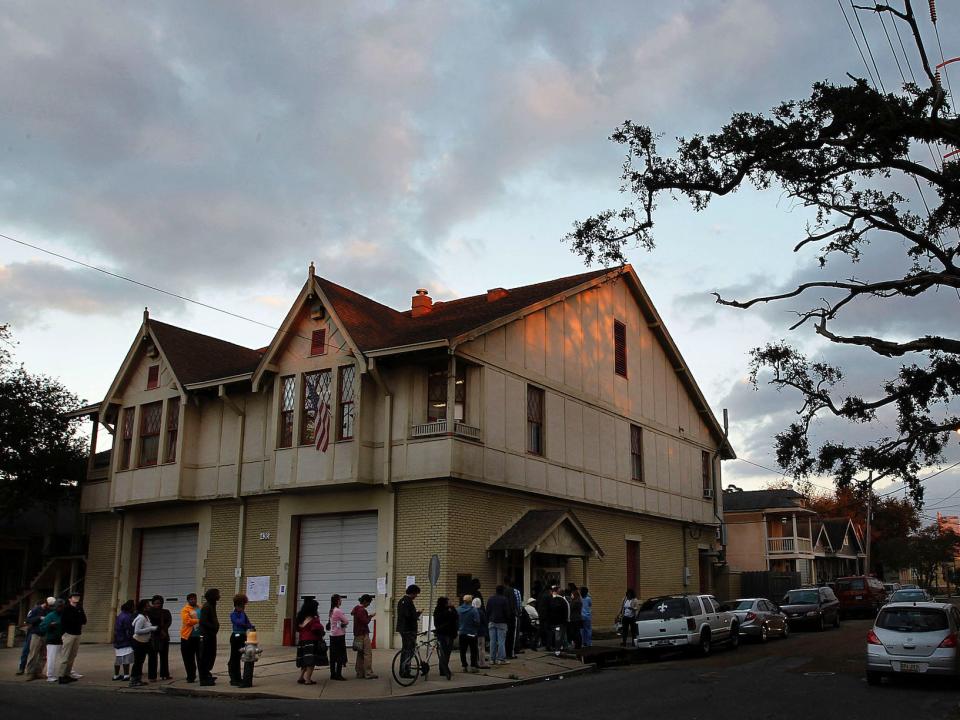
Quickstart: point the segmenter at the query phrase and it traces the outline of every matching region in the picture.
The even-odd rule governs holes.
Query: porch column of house
[[[769,535],[768,518],[765,513],[763,516],[763,545],[766,569],[770,571],[769,544]]]
[[[97,444],[99,421],[97,415],[92,415],[92,423],[90,443],[90,449],[87,466],[87,472],[90,473],[94,470]]]
[[[453,433],[455,420],[456,376],[457,369],[456,364],[456,356],[450,353],[448,361],[447,382],[446,407],[446,431],[449,435]]]
[[[790,517],[792,517],[793,539],[794,537],[795,552],[799,552],[799,540],[797,524],[797,517],[795,513]]]
[[[531,590],[532,560],[532,555],[523,550],[523,601],[526,602],[526,599],[530,597]]]

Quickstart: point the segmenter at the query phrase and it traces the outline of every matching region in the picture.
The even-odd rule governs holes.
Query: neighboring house
[[[279,642],[303,596],[316,595],[324,612],[331,593],[345,594],[349,605],[362,593],[375,594],[381,641],[392,642],[393,610],[411,576],[427,593],[430,557],[441,559],[437,595],[452,596],[476,577],[487,596],[506,574],[514,575],[527,598],[535,581],[587,583],[595,599],[595,617],[613,619],[626,586],[644,595],[709,589],[721,565],[720,461],[735,455],[673,341],[630,265],[441,303],[418,291],[409,310],[398,311],[315,275],[312,264],[307,281],[268,348],[253,350],[156,321],[147,315],[94,419],[114,435],[112,465],[103,478],[93,475],[83,486],[83,509],[90,517],[85,637],[107,639],[118,602],[160,592],[172,607],[190,593],[220,587],[226,606],[232,593],[249,587],[256,595],[248,610],[265,642]]]
[[[732,486],[723,491],[723,502],[727,531],[726,559],[733,572],[766,571],[799,573],[803,584],[815,582],[814,527],[820,523],[815,512],[807,508],[803,495],[791,489],[747,491]]]
[[[814,547],[815,561],[815,579],[819,582],[829,581],[839,577],[862,574],[865,563],[865,553],[863,541],[855,524],[848,517],[824,519],[818,522],[814,528],[816,540]]]

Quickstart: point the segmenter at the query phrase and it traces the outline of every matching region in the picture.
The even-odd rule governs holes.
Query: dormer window
[[[146,389],[150,390],[159,387],[159,371],[160,369],[158,364],[149,366],[148,371],[147,385]]]
[[[326,329],[319,329],[312,331],[310,355],[313,356],[326,354]]]

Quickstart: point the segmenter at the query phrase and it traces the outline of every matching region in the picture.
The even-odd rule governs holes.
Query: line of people
[[[81,602],[81,595],[75,592],[70,594],[66,600],[49,597],[35,605],[28,613],[26,620],[27,632],[17,675],[28,675],[28,680],[37,680],[45,678],[50,683],[69,684],[83,677],[74,668],[83,628],[87,620]]]
[[[346,637],[350,622],[342,607],[344,597],[334,593],[331,597],[326,623],[320,617],[319,604],[315,598],[305,598],[296,617],[296,626],[298,634],[296,665],[299,669],[298,684],[315,685],[313,674],[317,667],[329,666],[331,681],[346,681],[343,673],[348,663]],[[355,674],[357,679],[376,679],[378,675],[374,674],[370,623],[377,613],[368,611],[374,596],[367,594],[359,596],[357,605],[349,612],[353,622],[353,641],[352,648],[356,654],[355,661]],[[329,637],[329,645],[324,638]]]
[[[559,655],[561,651],[576,648],[592,646],[592,599],[586,586],[578,587],[572,582],[563,590],[557,584],[547,587],[538,581],[534,585],[533,590],[539,622],[540,640],[543,646]]]

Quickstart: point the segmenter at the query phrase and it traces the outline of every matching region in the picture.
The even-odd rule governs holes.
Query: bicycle
[[[430,671],[430,659],[435,653],[439,653],[436,636],[430,637],[425,637],[432,634],[425,631],[416,635],[424,638],[415,645],[409,661],[409,672],[405,675],[401,673],[403,650],[398,651],[393,658],[391,669],[393,678],[400,686],[407,687],[413,685],[419,677],[423,677],[425,682]]]

